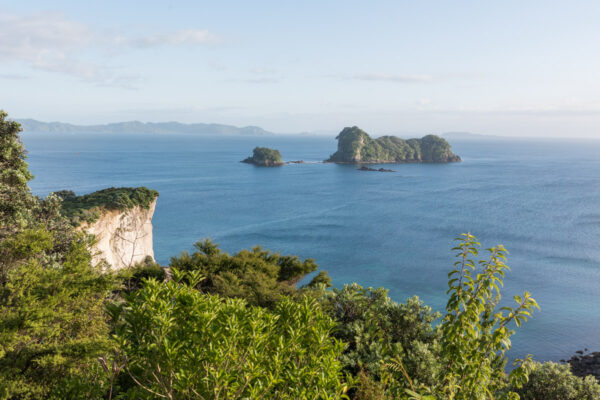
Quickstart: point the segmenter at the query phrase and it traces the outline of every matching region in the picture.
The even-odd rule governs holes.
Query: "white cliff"
[[[95,236],[96,242],[92,250],[94,262],[106,261],[111,269],[120,269],[145,260],[148,256],[154,260],[152,225],[152,217],[155,210],[156,198],[147,209],[139,205],[127,210],[104,210],[96,221],[91,223],[82,223],[79,228]]]

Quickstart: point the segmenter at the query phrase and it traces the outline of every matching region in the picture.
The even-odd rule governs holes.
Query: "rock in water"
[[[240,162],[252,164],[258,166],[268,167],[281,166],[285,164],[281,158],[281,153],[277,150],[264,147],[256,147],[253,151],[253,155]]]

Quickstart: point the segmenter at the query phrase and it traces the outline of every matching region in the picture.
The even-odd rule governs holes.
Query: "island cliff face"
[[[446,140],[436,135],[427,135],[420,139],[410,139],[406,140],[393,136],[384,136],[373,140],[366,132],[355,126],[344,128],[336,138],[338,142],[338,150],[326,162],[357,164],[404,163],[412,162],[423,163],[439,163],[460,162],[461,158],[452,152],[450,146]]]
[[[95,236],[96,240],[91,250],[94,262],[105,260],[111,269],[121,269],[143,261],[149,256],[154,261],[153,242],[153,234],[152,217],[155,212],[156,198],[147,209],[139,205],[127,210],[103,210],[97,220],[93,222],[82,222],[78,228],[87,233]]]

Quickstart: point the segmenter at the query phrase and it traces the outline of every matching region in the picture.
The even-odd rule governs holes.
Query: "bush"
[[[600,400],[600,386],[594,377],[590,376],[583,378],[578,377],[572,374],[569,365],[563,365],[552,362],[546,362],[542,364],[536,363],[535,368],[529,376],[529,381],[520,389],[514,389],[520,396],[521,400]]]
[[[403,360],[399,357],[388,365],[389,369],[406,378],[412,389],[405,392],[413,399],[433,400],[438,399],[473,400],[486,400],[499,399],[514,400],[519,398],[511,389],[521,388],[533,366],[530,355],[524,360],[515,360],[515,368],[508,374],[504,373],[507,361],[506,353],[511,347],[510,338],[515,331],[509,329],[509,323],[519,326],[526,321],[537,304],[529,293],[513,297],[517,304],[516,308],[498,306],[501,298],[500,291],[505,273],[509,268],[505,263],[507,251],[501,244],[488,249],[489,258],[477,260],[480,244],[472,234],[464,234],[458,239],[459,243],[454,249],[457,260],[454,264],[454,268],[448,275],[449,299],[446,306],[446,314],[443,318],[439,328],[441,332],[440,347],[440,371],[437,384],[418,387],[408,374]]]
[[[389,298],[385,288],[364,288],[357,284],[351,284],[339,289],[323,292],[320,300],[324,309],[337,323],[333,336],[345,342],[348,346],[341,358],[345,370],[353,375],[364,374],[358,384],[367,382],[366,378],[377,381],[382,380],[386,372],[383,368],[383,363],[396,356],[402,356],[413,379],[421,383],[433,384],[439,366],[435,356],[435,349],[437,345],[438,333],[430,324],[440,315],[425,305],[416,297],[408,299],[406,303],[396,303]]]
[[[113,287],[112,276],[101,274],[99,270],[91,265],[91,257],[84,242],[74,243],[64,256],[65,260],[59,263],[49,257],[54,245],[54,235],[44,229],[22,231],[11,240],[6,240],[0,244],[3,254],[12,249],[12,263],[0,286],[0,373],[0,398],[38,399],[44,398],[67,378],[85,378],[98,357],[108,348],[108,328],[104,316],[104,302]]]
[[[116,273],[119,280],[123,285],[126,292],[140,289],[142,286],[145,279],[154,279],[161,282],[165,280],[166,276],[165,268],[162,267],[151,258],[148,256],[144,261],[129,267],[121,269]]]
[[[242,299],[224,299],[203,293],[183,283],[184,274],[173,270],[174,280],[166,283],[150,280],[139,290],[128,297],[126,304],[111,307],[111,314],[115,320],[115,342],[127,361],[125,370],[139,386],[133,390],[136,398],[226,398],[329,399],[339,398],[345,389],[342,383],[341,366],[338,359],[345,345],[328,336],[334,324],[320,309],[314,301],[305,300],[299,304],[285,297],[271,311],[249,306]],[[198,282],[199,274],[193,273],[184,278],[194,286]]]

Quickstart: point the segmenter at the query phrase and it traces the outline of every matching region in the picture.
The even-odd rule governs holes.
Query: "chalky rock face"
[[[327,162],[354,164],[408,163],[441,163],[460,162],[461,158],[452,152],[450,146],[446,140],[436,135],[427,135],[420,139],[410,139],[406,140],[393,136],[384,136],[373,140],[366,132],[355,126],[344,128],[336,138],[338,142],[338,149]]]
[[[152,218],[155,210],[157,198],[153,200],[148,209],[138,205],[132,208],[123,210],[104,210],[97,220],[93,222],[83,222],[78,228],[95,236],[96,242],[91,250],[94,262],[106,261],[109,267],[115,270],[127,267],[143,261],[150,256],[154,261],[153,242],[153,233]]]

